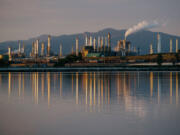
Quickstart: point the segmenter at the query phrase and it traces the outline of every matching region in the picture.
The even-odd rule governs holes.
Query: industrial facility
[[[84,44],[79,45],[79,37],[75,37],[75,46],[72,46],[72,52],[65,56],[63,54],[63,46],[61,43],[59,46],[59,53],[58,55],[54,55],[53,51],[51,49],[52,44],[51,43],[51,37],[49,34],[47,41],[47,45],[45,45],[45,42],[39,42],[39,39],[36,39],[32,44],[32,49],[29,55],[25,54],[25,52],[24,43],[19,42],[19,47],[17,50],[13,50],[9,46],[8,51],[8,53],[4,55],[1,55],[0,59],[8,59],[7,61],[12,65],[10,66],[19,67],[17,66],[28,67],[47,67],[56,65],[58,63],[68,64],[72,65],[72,63],[78,64],[79,66],[83,66],[84,63],[112,63],[120,63],[118,64],[125,63],[141,61],[153,61],[153,60],[153,56],[157,56],[157,54],[163,54],[161,50],[162,46],[161,45],[161,36],[158,32],[157,37],[157,45],[156,52],[152,44],[150,44],[149,53],[149,57],[151,55],[152,59],[148,57],[148,60],[147,60],[145,56],[138,57],[139,54],[135,46],[132,45],[130,41],[126,40],[126,38],[123,40],[121,39],[117,41],[117,43],[114,48],[112,47],[111,34],[109,33],[105,36],[94,36],[86,34],[84,37]],[[177,38],[176,40],[176,48],[175,52],[173,52],[173,44],[172,39],[170,39],[169,48],[169,53],[175,53],[179,53],[178,42]],[[67,59],[69,60],[64,60],[69,56],[74,56],[69,58]],[[75,47],[75,52],[74,50]]]

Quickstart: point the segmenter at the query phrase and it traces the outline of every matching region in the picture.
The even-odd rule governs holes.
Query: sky
[[[126,29],[144,20],[150,21],[155,20],[165,25],[152,30],[154,31],[158,31],[180,36],[180,0],[0,0],[0,42],[11,40],[24,40],[44,34],[56,35],[69,34],[79,33],[84,32],[95,32],[101,30],[105,28]]]

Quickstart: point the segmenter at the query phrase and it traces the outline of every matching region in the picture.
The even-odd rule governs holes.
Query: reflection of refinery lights
[[[10,97],[11,93],[11,72],[9,72],[8,75],[8,97]]]
[[[72,85],[71,83],[72,87],[72,94],[73,96],[74,86],[74,74],[72,72],[72,77],[71,81],[72,79]]]
[[[103,92],[104,86],[103,88],[104,83],[103,76],[101,73],[101,104],[103,104]]]
[[[176,104],[178,104],[178,72],[176,72]]]
[[[24,99],[24,73],[22,73],[22,87],[23,97]]]
[[[94,71],[94,106],[96,103],[96,73]]]
[[[86,77],[85,81],[86,79],[86,106],[88,103],[88,97],[87,99],[88,93],[88,75],[86,71],[85,75]]]
[[[90,73],[90,107],[92,104],[92,73]]]
[[[60,72],[60,96],[62,96],[62,72]]]
[[[172,104],[172,72],[170,72],[170,104]]]
[[[78,89],[78,79],[79,75],[78,77],[78,72],[76,72],[76,104],[78,104],[78,94],[79,96]]]
[[[142,117],[146,114],[146,110],[144,108],[144,104],[142,100],[138,100],[135,96],[131,96],[132,92],[137,90],[135,84],[139,83],[134,79],[137,78],[138,73],[134,74],[127,73],[119,74],[115,75],[115,84],[117,84],[116,89],[117,91],[111,93],[111,84],[114,84],[114,82],[111,82],[111,76],[105,73],[101,73],[91,72],[88,74],[87,72],[83,73],[82,79],[78,72],[76,74],[72,74],[69,79],[70,79],[70,85],[72,82],[72,94],[74,88],[75,103],[78,104],[82,101],[85,105],[85,107],[89,107],[90,111],[94,111],[97,106],[98,112],[104,109],[108,109],[109,106],[103,106],[106,104],[110,104],[110,95],[114,93],[117,97],[116,101],[120,101],[117,103],[124,103],[124,108],[125,106],[126,111],[131,112],[135,114],[140,117]],[[44,90],[46,84],[47,88],[48,108],[50,105],[51,87],[51,73],[46,73],[48,74],[41,73],[39,77],[39,73],[34,73],[30,75],[31,77],[32,84],[33,100],[35,104],[38,104],[39,85],[41,85],[41,96],[43,97],[45,93]],[[172,103],[172,97],[176,97],[176,104],[178,104],[178,72],[176,72],[176,75],[171,72],[169,74],[169,91],[168,93],[170,97],[170,103]],[[23,96],[23,93],[27,75],[23,73],[19,73],[17,83],[18,81],[17,91],[19,96]],[[162,97],[161,96],[161,87],[163,79],[159,72],[157,75],[157,100],[159,105]],[[12,89],[13,79],[14,75],[9,72],[8,75],[8,97],[12,96]],[[151,71],[149,75],[150,79],[150,90],[149,95],[153,97],[153,85],[154,73]],[[62,87],[63,81],[63,77],[65,77],[64,73],[60,73],[60,84],[58,83],[60,89],[60,93],[61,93],[63,97],[63,85]],[[173,96],[173,85],[175,85],[176,92],[175,93],[177,97]],[[83,81],[82,88],[79,82]],[[173,79],[173,75],[176,76],[174,81]],[[134,87],[130,88],[130,83]],[[134,81],[134,85],[131,82],[131,80]],[[79,88],[84,90],[80,91],[79,92]],[[47,82],[46,80],[46,76],[47,75]],[[41,83],[39,83],[39,78],[40,80]],[[54,76],[55,78],[58,76]],[[58,92],[59,94],[59,89]]]
[[[150,72],[150,95],[152,98],[153,94],[153,72]]]
[[[117,77],[117,92],[118,104],[120,100],[120,84],[121,86],[120,82],[121,84],[120,79],[120,74],[118,72]]]
[[[124,77],[123,81],[124,79],[123,87],[124,85],[123,89],[124,88],[123,90],[124,96],[128,96],[127,95],[126,89],[127,91],[126,84],[126,73],[124,71],[124,76],[122,77]]]
[[[160,102],[161,90],[161,83],[160,79],[161,79],[159,76],[159,72],[158,75],[158,105]]]
[[[39,86],[38,79],[39,81],[38,77],[39,79],[38,74],[37,72],[36,75],[36,83],[37,81],[36,90],[36,96],[37,100],[36,98],[36,104],[38,104],[38,98],[39,94],[38,96],[39,89],[38,91]]]
[[[47,75],[47,83],[48,87],[47,85],[48,89],[48,107],[50,107],[50,95],[51,97],[50,93],[51,95],[50,91],[51,93],[50,86],[51,88],[50,81],[50,72],[48,72]]]
[[[34,79],[33,78],[34,82],[34,89],[33,87],[34,91],[34,96],[35,104],[38,104],[38,73],[34,73],[34,77],[33,75]]]
[[[41,76],[41,94],[43,98],[44,96],[44,73],[42,73]]]
[[[19,90],[18,95],[21,96],[21,73],[19,73]]]
[[[90,107],[90,112],[92,112],[92,73],[90,73],[90,83],[89,87],[90,91],[89,93],[90,101],[90,105],[89,103]]]
[[[98,77],[97,84],[97,93],[98,97],[97,95],[98,100],[97,98],[98,108],[98,112],[100,112],[100,75],[101,74],[97,73],[97,79]]]

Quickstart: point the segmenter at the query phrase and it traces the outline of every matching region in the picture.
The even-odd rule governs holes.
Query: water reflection
[[[178,104],[178,73],[176,71],[176,104]]]
[[[76,104],[84,105],[88,111],[92,112],[93,110],[96,111],[109,110],[109,105],[118,104],[123,104],[126,110],[131,110],[133,105],[135,104],[137,105],[144,102],[148,102],[148,99],[153,102],[157,102],[159,104],[167,103],[169,98],[169,104],[179,103],[179,83],[178,79],[180,74],[177,72],[117,72],[113,73],[105,72],[88,72],[78,73],[80,72],[72,73],[49,73],[40,73],[36,72],[32,73],[0,73],[0,82],[1,88],[7,88],[8,94],[7,92],[8,99],[12,98],[15,94],[12,95],[12,91],[20,97],[24,100],[26,100],[26,97],[32,97],[35,104],[39,104],[41,102],[47,102],[49,108],[51,103],[54,99],[61,99],[66,101],[66,99],[70,99]],[[7,83],[1,83],[7,80],[8,86],[3,86]],[[13,81],[13,78],[15,78],[18,77],[18,79]],[[33,91],[31,96],[30,91]],[[46,98],[48,100],[41,100]],[[18,85],[16,84],[18,80]]]
[[[11,72],[9,72],[8,75],[8,97],[10,97],[11,93]]]
[[[65,72],[53,73],[49,72],[45,73],[36,72],[30,73],[20,73],[8,72],[6,73],[0,73],[0,106],[1,110],[0,117],[1,121],[0,126],[1,135],[7,132],[7,134],[34,134],[51,134],[52,132],[56,134],[76,134],[80,133],[85,134],[99,134],[108,135],[113,133],[118,134],[168,134],[175,134],[179,135],[179,130],[178,126],[180,123],[179,116],[180,112],[179,103],[179,80],[180,72],[77,72],[69,73]]]
[[[150,72],[150,95],[152,98],[153,94],[153,72]]]
[[[161,85],[162,81],[161,83],[161,78],[158,72],[158,105],[160,103],[161,91]]]
[[[48,108],[50,105],[50,100],[51,92],[51,88],[50,77],[50,73],[48,71],[47,76],[47,86],[48,90],[47,88],[48,94]],[[61,86],[61,83],[60,84]],[[60,91],[60,93],[61,93],[61,92]]]

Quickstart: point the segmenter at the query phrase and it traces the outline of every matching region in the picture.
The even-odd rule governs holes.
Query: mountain
[[[63,48],[63,54],[67,54],[71,52],[73,46],[75,50],[75,41],[76,37],[79,37],[79,44],[81,48],[84,44],[85,34],[90,35],[94,37],[103,36],[107,36],[108,32],[112,33],[111,34],[112,40],[112,48],[113,48],[117,45],[117,41],[121,39],[124,39],[124,35],[126,30],[118,30],[110,28],[106,28],[108,29],[104,29],[97,32],[86,32],[77,34],[67,35],[56,36],[52,36],[51,48],[54,53],[57,54],[59,53],[59,45],[62,44]],[[149,53],[149,45],[152,44],[153,44],[153,48],[155,53],[156,52],[157,44],[157,32],[146,31],[142,31],[131,35],[126,39],[132,43],[132,46],[135,46],[136,48],[140,48],[141,52],[141,54],[145,54]],[[172,39],[173,41],[173,51],[175,51],[175,47],[176,41],[177,38],[180,42],[180,37],[163,33],[160,32],[162,45],[162,52],[169,52],[169,45],[170,41],[168,40]],[[25,40],[19,42],[23,42],[25,46],[25,51],[28,55],[31,51],[32,47],[32,42],[39,38],[40,42],[42,42],[42,40],[45,44],[45,47],[47,47],[47,39],[48,35],[41,35],[41,36]],[[18,41],[8,41],[0,43],[0,54],[5,53],[7,52],[8,48],[8,46],[12,47],[12,50],[14,50],[18,49]]]

